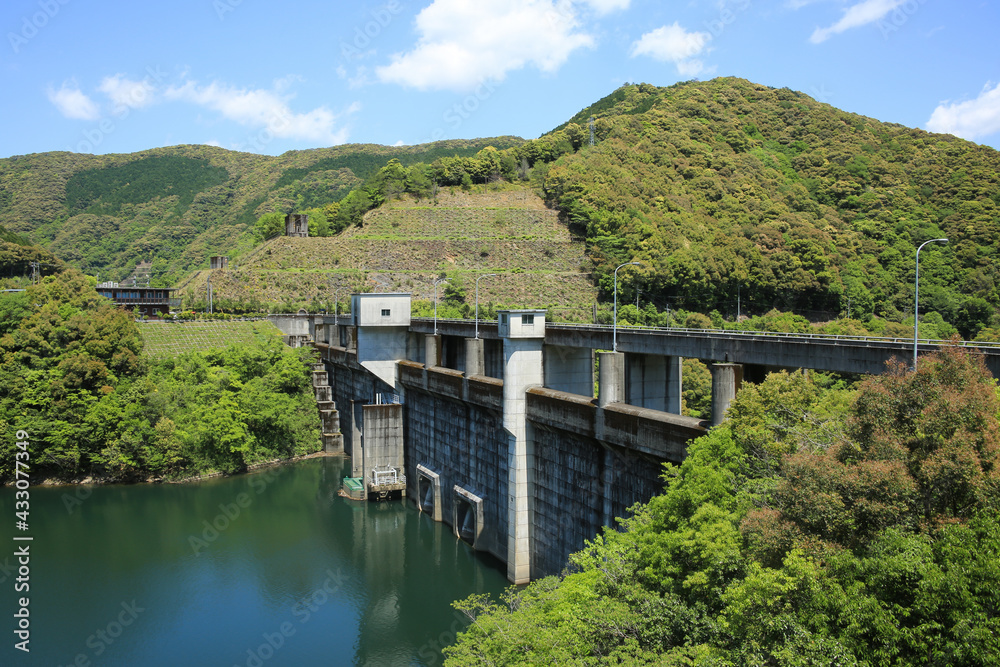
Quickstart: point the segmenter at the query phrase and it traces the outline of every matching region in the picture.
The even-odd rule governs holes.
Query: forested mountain
[[[93,157],[58,152],[0,160],[0,224],[31,237],[75,265],[125,272],[136,259],[157,258],[153,273],[169,283],[186,269],[206,266],[208,255],[252,247],[275,230],[274,212],[313,210],[324,234],[335,234],[347,225],[363,225],[365,213],[399,196],[433,197],[437,187],[467,188],[503,180],[531,183],[587,243],[602,291],[609,296],[613,267],[635,259],[643,265],[618,276],[623,298],[633,300],[638,289],[648,303],[735,317],[739,302],[742,314],[794,310],[822,318],[842,316],[902,323],[912,311],[915,248],[925,240],[947,236],[949,244],[929,246],[921,256],[921,310],[940,314],[967,338],[1000,323],[1000,153],[990,148],[841,111],[795,91],[770,88],[732,77],[669,86],[625,85],[544,136],[527,142],[509,137],[408,147],[346,146],[267,157],[190,145],[135,154]]]
[[[788,89],[775,90],[735,78],[661,88],[643,85],[624,87],[572,119],[581,123],[594,114],[596,146],[563,157],[546,173],[546,196],[586,230],[596,258],[613,264],[636,259],[645,262],[636,277],[641,288],[681,305],[702,304],[732,313],[739,292],[744,309],[815,309],[864,315],[876,312],[894,319],[911,310],[915,249],[920,242],[946,236],[951,243],[922,254],[921,291],[923,307],[939,311],[967,334],[988,321],[997,308],[1000,271],[1000,152],[946,135],[936,135],[843,112]]]
[[[103,278],[123,279],[139,261],[153,260],[153,279],[164,286],[176,282],[190,269],[206,265],[209,255],[230,253],[244,232],[263,214],[274,211],[289,212],[338,201],[393,157],[405,165],[442,156],[473,155],[488,144],[504,148],[522,142],[513,136],[484,140],[439,142],[411,147],[351,145],[286,153],[278,157],[236,152],[210,146],[177,146],[129,154],[89,155],[60,152],[17,156],[0,160],[0,225],[45,247],[70,264]]]

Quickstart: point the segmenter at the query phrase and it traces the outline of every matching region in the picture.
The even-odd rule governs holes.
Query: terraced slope
[[[329,238],[279,238],[250,258],[245,265],[211,273],[215,297],[232,297],[246,301],[307,303],[315,299],[323,303],[339,290],[342,301],[350,291],[398,291],[414,293],[414,299],[431,299],[434,279],[446,274],[450,281],[463,284],[471,302],[476,275],[495,272],[499,276],[480,281],[480,302],[503,307],[545,307],[562,317],[583,316],[596,297],[583,241],[572,238],[567,228],[536,194],[524,189],[477,193],[441,191],[435,200],[397,200],[367,214],[363,225]],[[204,293],[205,276],[196,276],[189,288],[196,294]]]
[[[270,322],[265,320],[224,322],[220,321],[190,322],[169,322],[155,321],[142,323],[138,328],[144,342],[144,353],[148,356],[154,358],[173,356],[194,350],[204,350],[217,347],[224,347],[235,342],[251,342],[258,336],[282,336],[281,332]]]

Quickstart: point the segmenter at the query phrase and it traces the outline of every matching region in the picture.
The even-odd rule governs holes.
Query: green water
[[[499,593],[506,583],[501,564],[473,552],[448,529],[400,502],[360,503],[337,496],[346,460],[328,458],[304,461],[255,474],[182,485],[30,488],[30,530],[23,534],[15,530],[14,488],[0,489],[0,520],[11,528],[0,532],[0,592],[5,620],[0,665],[212,665],[257,667],[284,665],[441,665],[441,649],[464,624],[449,603],[475,592]],[[30,597],[30,654],[15,649],[17,598]],[[30,543],[30,592],[17,593],[17,548]],[[32,536],[31,543],[12,541],[13,533]]]

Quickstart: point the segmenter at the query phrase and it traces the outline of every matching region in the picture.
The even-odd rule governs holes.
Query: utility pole
[[[595,116],[591,115],[589,121],[589,146],[593,147],[595,143],[594,130],[594,117]]]

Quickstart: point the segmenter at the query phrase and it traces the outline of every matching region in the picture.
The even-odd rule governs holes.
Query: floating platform
[[[341,493],[350,499],[363,501],[368,499],[363,478],[356,478],[344,477],[342,484]]]

